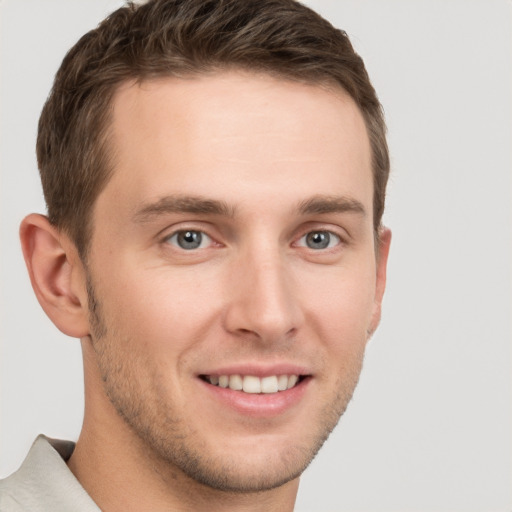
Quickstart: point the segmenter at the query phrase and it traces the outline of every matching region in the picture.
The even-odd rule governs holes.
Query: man
[[[77,444],[38,437],[20,470],[0,484],[0,511],[33,510],[154,510],[293,510],[300,476],[343,414],[357,382],[367,341],[379,323],[391,233],[381,225],[389,163],[381,108],[362,63],[345,34],[294,0],[154,0],[142,5],[126,5],[84,36],[65,57],[40,119],[37,154],[49,216],[28,215],[20,229],[22,245],[33,288],[44,311],[62,332],[81,339],[85,380],[85,416]]]

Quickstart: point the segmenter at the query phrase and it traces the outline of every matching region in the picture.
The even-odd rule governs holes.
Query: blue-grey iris
[[[309,248],[314,249],[324,249],[328,247],[331,240],[331,236],[329,232],[323,231],[316,231],[310,233],[306,235],[306,244]]]
[[[189,250],[196,249],[201,246],[203,238],[203,234],[199,231],[184,231],[177,233],[176,242],[182,249]]]

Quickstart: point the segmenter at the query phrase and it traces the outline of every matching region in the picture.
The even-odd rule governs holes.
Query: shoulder
[[[63,512],[71,510],[78,512],[99,512],[99,508],[94,503],[68,468],[66,462],[74,448],[74,442],[55,440],[40,435],[34,442],[24,462],[17,471],[5,479],[0,481],[0,512]]]
[[[0,512],[24,512],[30,510],[25,507],[20,499],[18,486],[15,482],[14,475],[0,481]]]

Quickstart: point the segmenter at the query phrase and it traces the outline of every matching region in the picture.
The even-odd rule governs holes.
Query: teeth
[[[225,388],[229,388],[236,391],[242,391],[246,393],[255,394],[263,393],[264,394],[269,394],[287,390],[293,388],[297,383],[299,379],[298,375],[274,375],[261,378],[249,375],[243,376],[235,373],[234,375],[206,376],[206,378],[210,384]]]
[[[229,388],[233,390],[238,390],[238,391],[243,389],[243,381],[241,376],[239,375],[233,375],[229,377]]]
[[[276,376],[268,376],[270,377],[265,377],[261,379],[261,391],[264,393],[276,393],[278,390],[278,380]]]
[[[261,381],[258,377],[252,376],[245,376],[243,379],[243,391],[246,393],[261,393]]]
[[[286,390],[288,387],[288,376],[286,375],[280,375],[277,380],[278,380],[278,390],[281,391]]]
[[[290,375],[288,378],[288,386],[287,384],[288,389],[294,387],[298,380],[298,376],[296,375]]]

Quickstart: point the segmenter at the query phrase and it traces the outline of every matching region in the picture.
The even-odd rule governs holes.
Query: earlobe
[[[86,288],[83,277],[83,266],[74,246],[65,235],[61,234],[43,215],[31,214],[22,221],[20,228],[20,236],[24,258],[27,266],[32,286],[39,302],[45,312],[55,325],[64,333],[70,336],[79,338],[89,335],[87,300]]]
[[[374,309],[370,326],[368,330],[368,335],[371,336],[378,326],[381,316],[381,306],[386,284],[387,264],[391,241],[391,230],[387,228],[381,228],[378,241],[379,245],[377,253],[376,266],[376,284],[374,304]]]

